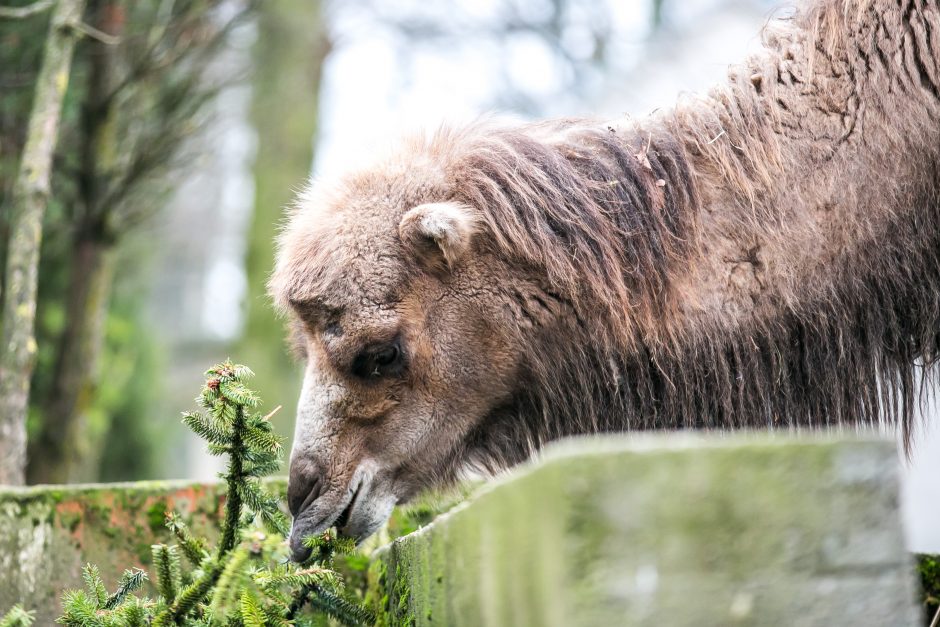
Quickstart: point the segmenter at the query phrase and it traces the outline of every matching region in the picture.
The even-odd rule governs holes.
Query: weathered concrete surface
[[[136,483],[75,486],[47,486],[0,489],[0,615],[17,602],[37,611],[37,625],[52,625],[62,609],[58,598],[63,590],[81,586],[81,568],[88,562],[98,565],[106,583],[112,590],[123,570],[133,566],[147,568],[151,561],[151,544],[174,541],[164,525],[165,511],[176,510],[197,534],[211,538],[216,537],[224,499],[224,485],[177,482],[140,482]],[[268,481],[269,488],[285,492],[284,480]]]
[[[873,440],[845,440],[747,436],[715,437],[671,435],[571,441],[551,450],[542,461],[495,485],[437,521],[380,551],[370,570],[369,599],[386,624],[449,625],[614,625],[685,626],[726,625],[809,626],[914,625],[918,623],[913,565],[903,546],[898,513],[897,456],[893,443]]]

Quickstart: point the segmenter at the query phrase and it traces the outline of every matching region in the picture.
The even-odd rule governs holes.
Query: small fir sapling
[[[332,568],[334,554],[353,551],[355,542],[328,533],[307,539],[314,552],[305,564],[290,563],[285,538],[289,525],[276,497],[263,488],[260,478],[280,468],[281,443],[267,416],[254,412],[261,400],[244,383],[253,374],[247,367],[226,362],[206,371],[207,381],[196,401],[207,411],[184,414],[183,422],[207,442],[211,454],[228,456],[227,471],[221,475],[227,489],[220,540],[214,550],[204,538],[194,537],[178,515],[170,512],[165,521],[177,543],[152,545],[153,574],[157,597],[153,599],[134,594],[149,577],[140,569],[125,570],[114,593],[109,595],[97,567],[88,564],[83,571],[85,590],[70,590],[62,596],[63,614],[57,622],[69,626],[96,627],[166,626],[170,625],[259,627],[318,624],[316,611],[349,626],[374,623],[372,613],[344,596],[342,582]],[[0,620],[0,627],[29,627],[33,615],[17,605]],[[183,568],[183,557],[190,567]]]

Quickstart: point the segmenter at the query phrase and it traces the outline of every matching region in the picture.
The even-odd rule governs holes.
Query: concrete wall
[[[370,600],[386,624],[547,626],[596,625],[702,626],[707,625],[914,625],[918,622],[912,563],[905,551],[898,514],[897,459],[892,442],[661,436],[573,441],[551,450],[543,460],[480,494],[476,499],[380,551],[370,573]]]
[[[904,547],[898,517],[897,458],[893,444],[882,441],[672,435],[668,436],[612,437],[573,441],[551,448],[543,459],[481,489],[478,494],[429,525],[374,553],[365,595],[385,625],[696,625],[914,625],[918,622],[913,564]],[[125,567],[149,567],[151,543],[171,541],[163,525],[164,511],[178,510],[200,535],[215,535],[224,498],[218,484],[144,483],[0,490],[0,614],[17,601],[39,611],[37,625],[51,625],[60,611],[58,597],[65,588],[81,586],[80,569],[87,561],[98,564],[110,588]],[[394,537],[433,517],[435,506],[425,502],[395,513],[387,532]],[[284,493],[283,479],[269,484]],[[359,589],[358,573],[348,584]]]

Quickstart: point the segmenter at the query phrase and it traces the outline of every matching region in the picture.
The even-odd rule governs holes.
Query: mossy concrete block
[[[217,537],[224,498],[224,485],[164,481],[70,486],[42,486],[26,488],[0,488],[0,616],[16,602],[37,611],[37,625],[51,625],[61,612],[59,598],[63,590],[82,586],[81,569],[87,563],[97,564],[108,587],[113,590],[122,571],[133,566],[149,569],[152,543],[175,542],[164,525],[165,512],[177,511],[197,535],[209,538]],[[272,480],[267,485],[282,494],[285,490],[285,480]]]
[[[381,617],[380,624],[549,626],[594,625],[694,626],[711,625],[823,626],[844,625],[916,625],[918,620],[913,564],[904,547],[898,513],[897,452],[887,441],[740,436],[731,437],[672,435],[575,440],[553,448],[540,461],[491,486],[430,525],[381,549],[370,570],[367,598]]]

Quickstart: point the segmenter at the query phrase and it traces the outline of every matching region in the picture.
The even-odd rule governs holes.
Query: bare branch
[[[204,64],[217,53],[219,48],[227,42],[229,36],[234,29],[243,24],[250,14],[252,9],[245,9],[225,23],[201,45],[170,45],[171,49],[160,59],[157,50],[166,41],[158,40],[151,44],[141,56],[141,61],[134,65],[126,75],[110,93],[102,99],[104,103],[111,100],[131,85],[150,78],[185,61],[197,64]],[[168,36],[168,30],[164,28],[161,37]]]
[[[0,7],[0,19],[24,19],[43,12],[51,8],[54,4],[54,0],[38,0],[29,5],[21,7]]]
[[[116,45],[120,43],[121,39],[112,35],[110,35],[82,21],[76,21],[72,26],[77,32],[96,40],[106,45]]]

